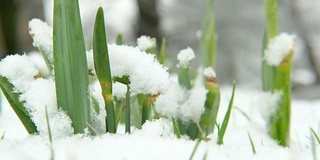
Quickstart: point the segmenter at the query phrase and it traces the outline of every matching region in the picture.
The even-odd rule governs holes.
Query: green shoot
[[[195,154],[196,150],[197,150],[199,145],[200,145],[201,141],[201,139],[200,139],[198,140],[197,141],[197,142],[190,157],[189,160],[192,160]]]
[[[254,154],[256,154],[256,151],[254,143],[249,132],[248,133],[248,137],[250,141],[251,147]]]
[[[167,58],[166,43],[166,38],[162,38],[160,50],[159,55],[159,60],[160,64],[165,64]]]
[[[22,123],[29,134],[34,134],[38,133],[37,128],[32,120],[30,115],[26,108],[24,106],[24,102],[19,101],[20,94],[16,92],[14,92],[14,86],[9,82],[7,78],[0,76],[0,86],[4,95],[8,101],[10,105]]]
[[[150,120],[150,112],[152,103],[154,102],[159,95],[160,94],[152,96],[148,96],[144,99],[143,103],[142,112],[142,124],[143,124],[148,120]]]
[[[204,67],[209,67],[215,68],[216,66],[216,54],[217,42],[216,37],[217,37],[215,29],[215,22],[213,9],[212,7],[214,2],[212,1],[214,0],[208,0],[206,4],[206,11],[203,29],[202,28],[201,46],[203,54],[202,60],[203,58],[203,63]]]
[[[316,142],[315,138],[318,138],[319,137],[313,136],[315,132],[311,129],[311,134],[310,138],[311,146],[312,155],[314,160],[318,160],[317,155],[317,148],[315,140]]]
[[[311,128],[310,129],[313,135],[316,139],[319,145],[320,145],[320,139],[317,133]]]
[[[47,125],[48,133],[49,140],[50,144],[50,160],[54,160],[54,155],[52,143],[52,137],[50,125],[48,115],[47,107],[45,107],[45,116]]]
[[[5,133],[5,132],[1,134],[3,135],[0,135],[0,141],[4,138],[5,134]]]
[[[276,68],[274,84],[274,88],[273,91],[282,91],[283,93],[281,100],[278,103],[279,106],[277,112],[276,110],[276,114],[271,117],[271,121],[270,125],[271,125],[270,131],[271,137],[279,141],[281,146],[288,146],[289,140],[290,122],[291,116],[290,118],[291,106],[291,75],[292,65],[293,59],[294,49],[292,49],[289,54],[285,57],[284,61]]]
[[[179,84],[189,90],[190,88],[191,90],[191,86],[189,74],[190,66],[180,66],[178,69],[178,80]]]
[[[264,57],[264,51],[266,48],[270,40],[275,37],[278,33],[278,0],[264,0],[265,11],[266,27],[263,43],[262,57]],[[272,91],[273,87],[273,83],[275,68],[266,63],[266,60],[263,59],[262,66],[262,79],[263,83],[262,83],[264,92],[265,91]]]
[[[244,112],[244,111],[237,107],[234,107],[234,109],[235,109],[241,113],[248,121],[251,121],[251,119],[248,115],[248,114]]]
[[[236,87],[236,83],[234,81],[233,87],[232,94],[229,104],[228,108],[223,120],[222,124],[219,128],[218,133],[218,139],[217,144],[222,145],[223,143],[223,139],[227,128],[231,113],[231,110],[233,105],[234,95]]]
[[[119,45],[123,45],[124,44],[123,39],[123,38],[122,34],[118,34],[116,38],[116,44]]]
[[[57,101],[58,107],[62,108],[68,114],[71,119],[73,128],[75,133],[84,133],[87,127],[87,123],[91,124],[89,99],[88,90],[88,86],[89,84],[87,67],[85,46],[81,21],[80,16],[78,0],[67,1],[65,0],[55,0],[54,3],[53,35],[53,38],[54,67]]]
[[[177,123],[175,119],[172,117],[172,120],[174,132],[178,139],[182,138],[181,137],[180,128],[179,130],[180,126],[179,128],[179,123]]]
[[[209,134],[214,132],[215,125],[220,103],[220,92],[219,87],[217,81],[215,77],[206,77],[205,86],[208,91],[205,104],[205,111],[201,118],[200,125],[202,128],[206,136]]]
[[[130,130],[131,126],[131,122],[130,109],[130,89],[129,85],[127,85],[126,100],[126,116],[125,131],[126,133],[130,133],[131,131],[130,132],[131,128]]]
[[[96,72],[96,74],[100,83],[100,85],[102,89],[102,94],[104,99],[105,105],[105,109],[107,113],[106,122],[106,131],[112,133],[116,133],[116,123],[114,107],[113,103],[112,88],[112,81],[110,65],[106,38],[105,27],[103,11],[102,7],[100,7],[97,12],[96,17],[94,29],[93,44],[94,63]]]

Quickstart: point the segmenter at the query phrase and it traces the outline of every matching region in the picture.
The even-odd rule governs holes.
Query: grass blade
[[[216,142],[220,145],[224,144],[223,143],[223,139],[225,134],[225,132],[227,128],[231,113],[231,110],[233,105],[234,95],[236,87],[236,83],[234,81],[233,87],[232,94],[229,104],[227,111],[225,115],[222,123],[218,132],[218,142]]]
[[[68,114],[72,121],[72,125],[75,133],[84,133],[85,128],[87,127],[87,123],[91,124],[89,99],[88,92],[88,78],[85,46],[79,9],[78,0],[55,0],[54,3],[53,35],[54,68],[57,100],[58,107],[62,108]]]
[[[19,100],[20,94],[15,92],[13,92],[14,88],[14,86],[9,82],[7,78],[0,76],[0,86],[4,95],[8,101],[14,111],[22,123],[29,134],[33,134],[38,133],[37,128],[32,120],[30,115],[29,114],[29,113],[24,106],[24,102],[20,102]]]
[[[3,135],[0,135],[0,141],[4,138],[5,134],[5,133],[5,132],[1,134]]]
[[[320,146],[320,139],[317,133],[311,128],[310,129],[317,141]]]
[[[50,160],[54,160],[54,155],[52,143],[52,135],[50,126],[48,114],[47,109],[47,107],[45,107],[45,116],[47,125],[48,133],[49,140],[50,144]]]
[[[253,153],[256,154],[256,151],[254,143],[249,132],[248,131],[248,135],[252,149]]]
[[[130,89],[129,85],[127,85],[126,100],[126,116],[125,131],[126,133],[130,133],[131,131],[130,126],[131,128],[131,123],[130,108]]]
[[[174,132],[178,139],[182,138],[181,137],[180,128],[179,130],[180,126],[179,128],[179,123],[177,123],[175,119],[172,117],[173,126]]]
[[[202,31],[201,43],[201,47],[203,54],[202,58],[204,67],[210,67],[215,68],[216,64],[216,54],[217,42],[216,37],[217,37],[215,29],[215,22],[213,8],[212,9],[214,1],[212,0],[207,0],[206,7],[206,11],[204,23]]]
[[[200,145],[201,141],[201,139],[199,139],[196,144],[190,157],[189,160],[192,160],[195,154],[196,150],[197,150],[199,145]]]
[[[123,45],[124,44],[123,39],[123,38],[122,34],[118,34],[116,38],[116,44],[119,45]]]
[[[153,103],[160,94],[152,96],[148,96],[144,99],[142,109],[142,125],[148,120],[150,119],[150,111],[152,103]]]
[[[166,61],[167,57],[166,42],[166,38],[162,38],[160,50],[159,55],[159,60],[160,64],[163,64],[164,65]]]
[[[95,65],[96,74],[100,83],[100,85],[102,89],[102,94],[104,99],[106,112],[107,112],[106,123],[106,130],[107,132],[116,133],[116,123],[114,107],[113,101],[112,90],[112,80],[111,73],[110,64],[107,45],[106,35],[105,30],[104,15],[102,7],[100,7],[97,12],[94,29],[93,42],[94,66]]]
[[[274,81],[275,71],[275,67],[272,66],[268,64],[264,58],[264,52],[268,45],[267,32],[266,34],[267,30],[266,32],[265,30],[263,38],[262,56],[262,66],[261,70],[262,76],[262,83],[263,91],[267,92],[268,91],[272,91],[272,90],[274,87]]]

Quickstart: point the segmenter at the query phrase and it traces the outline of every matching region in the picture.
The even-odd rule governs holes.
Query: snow
[[[156,47],[156,43],[155,41],[151,39],[151,37],[143,35],[144,36],[139,37],[137,40],[138,47],[139,47],[141,51],[145,51],[150,48]]]
[[[57,123],[60,125],[52,125],[51,129],[53,133],[55,133],[56,137],[64,137],[72,134],[73,130],[71,126],[71,121],[67,115],[61,111],[58,111],[57,107],[55,91],[54,82],[52,79],[35,78],[39,72],[28,56],[24,55],[14,55],[8,56],[0,62],[0,75],[7,78],[15,86],[14,91],[22,94],[19,98],[20,101],[25,101],[24,107],[26,107],[30,113],[33,121],[35,123],[40,134],[47,134],[47,127],[45,119],[45,108],[47,108],[50,121],[50,123]]]
[[[189,47],[187,48],[182,50],[178,53],[177,58],[179,62],[178,67],[187,67],[190,63],[191,60],[195,58],[195,55],[193,50]]]
[[[167,91],[170,83],[168,69],[159,63],[155,56],[142,51],[137,47],[128,46],[124,45],[119,45],[109,44],[108,46],[110,62],[111,69],[111,73],[112,77],[116,77],[129,76],[130,83],[129,85],[132,97],[133,96],[141,93],[146,94],[157,95],[155,94],[163,93]],[[95,73],[93,64],[92,51],[87,52],[88,62],[88,66],[89,70],[92,70],[92,73]]]
[[[33,45],[36,47],[41,48],[41,49],[48,59],[51,64],[53,63],[53,40],[52,42],[53,36],[53,31],[51,27],[46,23],[40,20],[40,19],[35,18],[30,21],[29,22],[29,33],[33,39]]]
[[[176,119],[178,118],[182,120],[187,123],[191,121],[198,122],[200,121],[201,116],[205,109],[204,107],[206,94],[207,94],[207,91],[203,86],[199,85],[196,86],[190,90],[188,90],[178,84],[177,81],[171,80],[171,85],[169,91],[164,94],[160,95],[154,103],[156,111],[160,114],[170,119],[172,117]]]
[[[207,152],[207,159],[219,159],[223,160],[238,159],[265,159],[286,160],[297,159],[295,160],[313,159],[311,150],[310,133],[309,127],[311,127],[319,134],[320,108],[320,100],[307,101],[303,100],[293,100],[292,107],[291,144],[290,148],[284,148],[277,145],[267,134],[267,127],[260,124],[261,118],[257,112],[260,106],[252,103],[253,97],[257,97],[258,91],[245,89],[238,86],[235,98],[234,105],[246,113],[252,120],[247,119],[238,111],[233,109],[228,127],[225,136],[224,145],[218,146],[216,143],[217,134],[210,135],[211,140],[207,142],[201,142],[195,154],[194,159],[202,159]],[[62,160],[75,159],[79,160],[92,159],[140,159],[189,159],[190,156],[197,142],[184,137],[178,140],[174,135],[171,120],[160,119],[154,121],[148,122],[143,126],[141,130],[135,129],[130,135],[118,133],[116,134],[105,134],[95,137],[80,135],[74,135],[63,138],[53,140],[53,149],[56,159]],[[17,118],[10,116],[15,113],[9,112],[10,107],[3,101],[4,112],[0,116],[0,134],[6,131],[4,139],[0,141],[0,151],[1,159],[5,160],[18,159],[24,160],[33,159],[35,160],[48,159],[50,154],[49,150],[50,144],[47,135],[34,136],[34,135],[25,136],[20,125],[13,127],[9,124],[17,124]],[[228,87],[221,87],[221,110],[219,113],[218,122],[221,122],[229,101],[232,88]],[[253,155],[248,135],[249,131],[256,148],[257,154]],[[319,145],[315,151],[320,154]],[[10,122],[5,118],[11,118]],[[9,133],[15,133],[14,137]]]
[[[82,21],[85,40],[88,45],[92,44],[93,30],[94,22],[97,10],[101,6],[104,10],[105,19],[107,34],[106,32],[109,42],[111,42],[116,38],[117,34],[122,34],[124,39],[127,40],[134,41],[135,33],[135,27],[139,13],[138,8],[137,2],[133,0],[93,0],[95,1],[89,0],[79,0],[79,4],[81,16],[81,21]],[[45,21],[52,25],[53,19],[53,0],[42,0],[44,8]]]
[[[263,52],[265,52],[265,56],[264,57],[268,64],[272,65],[273,66],[279,66],[280,64],[284,59],[290,52],[290,51],[294,49],[296,36],[287,34],[288,33],[282,33],[272,39],[271,40],[268,45],[266,50]]]
[[[207,67],[209,68],[205,68],[203,72],[204,76],[209,77],[215,78],[216,76],[216,74],[212,67]]]
[[[263,92],[259,94],[253,102],[256,106],[259,106],[261,116],[267,121],[268,121],[271,115],[275,115],[274,114],[278,108],[278,104],[281,99],[283,92],[281,91],[275,91],[274,93],[268,92]]]

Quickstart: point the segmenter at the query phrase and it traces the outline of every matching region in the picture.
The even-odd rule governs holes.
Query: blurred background
[[[131,45],[136,45],[136,38],[142,35],[148,35],[157,38],[159,43],[162,37],[167,38],[167,47],[174,69],[177,54],[180,50],[190,46],[199,54],[199,32],[203,22],[206,4],[206,0],[79,0],[82,19],[87,48],[91,46],[94,18],[98,7],[103,6],[105,13],[108,43],[114,42],[117,34],[121,33],[124,37],[124,41]],[[263,0],[216,0],[213,7],[215,15],[216,29],[218,36],[217,74],[219,83],[223,85],[231,85],[234,80],[242,87],[257,88],[261,88],[260,71],[262,40],[264,29],[264,11]],[[293,89],[295,98],[310,99],[320,98],[320,89],[319,85],[320,77],[320,1],[312,0],[280,0],[279,3],[280,16],[279,21],[280,32],[286,32],[290,34],[294,34],[298,37],[293,74]],[[43,20],[52,26],[52,8],[53,0],[30,0],[26,1],[16,0],[0,0],[0,57],[2,58],[8,54],[13,54],[17,53],[21,54],[30,52],[36,50],[32,45],[32,40],[28,33],[28,21],[35,17]],[[192,64],[195,69],[198,66],[200,55],[197,55],[197,59]]]

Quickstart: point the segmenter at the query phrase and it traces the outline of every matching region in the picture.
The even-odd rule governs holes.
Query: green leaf
[[[236,83],[234,81],[233,87],[232,94],[229,104],[227,111],[225,115],[221,126],[220,127],[220,128],[218,132],[218,142],[216,142],[220,145],[224,144],[223,143],[223,139],[227,128],[231,113],[231,110],[233,105],[234,95],[236,87]]]
[[[200,145],[201,141],[200,139],[199,139],[196,144],[190,157],[189,160],[192,160],[195,154],[196,150],[197,150],[199,145]]]
[[[256,154],[256,151],[254,143],[249,132],[248,131],[248,135],[250,142],[253,153]]]
[[[50,126],[48,114],[47,107],[45,107],[45,116],[47,125],[48,133],[49,140],[50,144],[50,160],[54,160],[54,155],[52,143],[52,137],[51,128]]]
[[[179,122],[178,124],[172,116],[172,120],[174,132],[178,139],[182,138],[181,137],[180,128],[179,130],[180,126],[179,128]]]
[[[274,37],[278,34],[278,0],[264,0],[265,12],[266,25],[267,33],[267,37],[268,41]]]
[[[213,5],[214,1],[212,0],[208,0],[206,4],[206,11],[201,37],[201,45],[203,66],[205,67],[209,67],[216,68],[216,57],[217,41],[216,36],[217,38],[215,27],[215,21],[213,9]]]
[[[159,60],[160,64],[165,64],[165,62],[167,58],[166,43],[166,38],[162,38],[160,50],[159,55]]]
[[[102,89],[102,94],[104,99],[106,112],[107,112],[106,123],[107,132],[116,133],[116,123],[112,91],[112,81],[110,63],[108,52],[106,36],[105,30],[104,15],[102,7],[100,7],[97,12],[96,17],[94,29],[93,42],[93,48],[94,62],[96,73]]]
[[[261,70],[262,76],[262,83],[263,91],[267,92],[268,90],[269,92],[273,90],[274,86],[275,69],[276,68],[268,64],[264,58],[264,52],[268,45],[267,31],[265,31],[264,34],[263,38],[262,51],[262,66]]]
[[[217,83],[216,78],[213,78],[209,77],[211,78],[206,78],[205,86],[208,91],[207,96],[206,94],[205,110],[204,114],[201,117],[200,125],[206,137],[209,134],[214,132],[215,124],[216,126],[216,121],[220,103],[220,91]]]
[[[150,96],[150,95],[146,97],[145,98],[143,102],[142,109],[142,125],[148,120],[150,120],[150,112],[152,103],[154,102],[159,95],[158,93],[158,95]]]
[[[14,86],[9,82],[7,78],[0,76],[0,86],[4,95],[8,101],[14,111],[24,126],[28,132],[30,134],[34,134],[38,133],[37,128],[32,120],[32,119],[29,113],[25,107],[24,106],[24,102],[19,101],[20,93],[14,92]]]
[[[180,66],[178,69],[178,83],[182,86],[189,90],[190,90],[192,86],[191,86],[189,74],[190,66]]]
[[[291,74],[293,59],[294,49],[292,49],[289,54],[285,57],[284,61],[276,68],[274,83],[274,87],[273,92],[278,91],[282,91],[282,95],[281,99],[278,103],[278,108],[274,115],[272,115],[270,125],[271,125],[270,132],[271,136],[278,141],[280,145],[284,146],[288,146],[289,144],[290,127],[291,111]]]
[[[319,145],[320,145],[320,139],[317,133],[311,128],[310,129],[312,133],[316,139]]]
[[[130,106],[130,89],[129,85],[127,85],[126,100],[126,116],[125,131],[126,133],[130,133],[131,131],[131,127],[130,129],[131,125]]]
[[[118,34],[116,38],[116,44],[119,45],[123,45],[124,44],[122,34]]]
[[[89,97],[88,90],[88,69],[86,59],[86,52],[79,9],[78,0],[54,0],[54,7],[53,30],[53,42],[54,64],[55,78],[57,101],[58,107],[67,112],[72,121],[72,125],[74,129],[75,133],[84,133],[87,123],[91,125]]]

